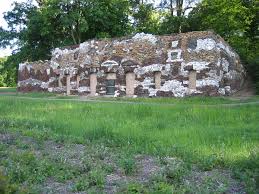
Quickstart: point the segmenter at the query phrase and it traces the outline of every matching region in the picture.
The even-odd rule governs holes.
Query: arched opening
[[[115,86],[116,74],[114,73],[107,73],[106,80],[106,94],[109,95],[114,95],[115,93]]]
[[[126,95],[129,96],[133,96],[134,94],[135,77],[135,74],[132,72],[128,72],[127,74],[126,72]]]

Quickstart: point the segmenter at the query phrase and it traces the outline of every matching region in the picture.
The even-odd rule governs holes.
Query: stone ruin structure
[[[180,97],[198,95],[214,96],[225,95],[229,95],[239,90],[244,82],[245,72],[238,56],[222,38],[212,32],[192,32],[173,35],[160,36],[156,36],[149,34],[140,33],[133,36],[115,39],[91,40],[71,47],[57,48],[52,52],[52,57],[50,61],[28,62],[19,65],[18,76],[18,90],[22,92],[39,91],[45,91],[59,93],[74,94],[96,96],[133,96],[137,97],[141,96],[152,97],[158,96],[175,97]]]

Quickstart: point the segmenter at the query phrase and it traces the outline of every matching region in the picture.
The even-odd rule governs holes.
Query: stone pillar
[[[92,73],[91,75],[90,73],[90,96],[95,96],[96,92],[97,81],[97,77],[96,73]]]
[[[61,79],[62,81],[62,76],[60,74],[58,77],[58,87],[62,87],[62,82]]]
[[[155,80],[155,89],[160,89],[161,87],[161,72],[155,72],[155,76],[154,74]]]
[[[132,72],[128,72],[130,73],[126,73],[126,96],[132,97],[134,94],[135,77],[135,74]]]
[[[69,74],[67,75],[66,76],[66,86],[67,94],[69,97],[71,88],[70,81],[70,74]]]
[[[197,74],[195,70],[191,70],[189,73],[189,89],[191,90],[195,90],[196,88],[196,80]]]
[[[79,87],[80,79],[80,75],[76,75],[76,86],[77,90]]]

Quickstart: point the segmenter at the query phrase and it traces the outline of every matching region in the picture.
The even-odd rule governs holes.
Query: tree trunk
[[[180,17],[182,16],[183,4],[183,0],[177,0],[176,2],[177,16]]]

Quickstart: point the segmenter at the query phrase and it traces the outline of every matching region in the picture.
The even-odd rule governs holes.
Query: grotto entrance
[[[115,86],[116,74],[114,73],[108,73],[106,79],[106,94],[109,95],[114,95],[115,93]]]

